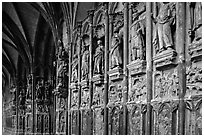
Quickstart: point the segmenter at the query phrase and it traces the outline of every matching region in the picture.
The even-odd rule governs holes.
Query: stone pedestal
[[[81,84],[82,89],[88,89],[89,87],[89,81],[87,80],[83,80],[82,79]]]
[[[96,85],[100,85],[104,83],[104,76],[100,74],[93,76],[93,81],[95,84]]]
[[[160,69],[165,67],[174,66],[176,65],[176,60],[175,60],[177,55],[176,51],[172,49],[168,49],[170,50],[166,50],[162,52],[157,54],[153,59],[154,62],[157,69]]]
[[[123,72],[122,68],[118,67],[112,69],[108,72],[109,76],[109,77],[111,81],[115,81],[123,79]]]
[[[189,53],[191,56],[191,61],[194,62],[201,61],[202,57],[202,42],[200,41],[195,41],[197,42],[192,42],[194,43],[190,44],[189,49]]]
[[[144,60],[137,60],[132,62],[128,65],[127,66],[129,70],[130,75],[132,76],[140,74],[142,74],[146,73],[146,61]]]
[[[78,84],[76,83],[71,83],[71,86],[70,87],[72,90],[74,92],[78,90]]]

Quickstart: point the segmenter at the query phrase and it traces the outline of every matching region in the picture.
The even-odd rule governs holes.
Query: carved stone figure
[[[25,104],[25,92],[23,88],[20,90],[19,101],[20,106],[24,106]]]
[[[100,88],[96,87],[95,90],[94,94],[93,95],[93,103],[92,101],[93,105],[94,106],[102,105],[103,104],[103,100],[104,88]]]
[[[61,112],[59,120],[59,127],[58,132],[63,133],[65,129],[65,126],[66,120],[63,112]]]
[[[51,85],[49,82],[46,82],[45,85],[45,90],[44,97],[46,101],[50,100],[50,97]]]
[[[193,36],[193,40],[194,44],[195,42],[200,40],[202,37],[202,3],[200,2],[191,2],[190,5],[191,8],[193,8],[193,10],[191,10],[191,16],[192,28],[190,30],[190,36]]]
[[[83,89],[82,94],[81,105],[83,108],[88,107],[90,99],[89,94],[89,92],[84,90]]]
[[[141,77],[142,78],[136,79],[134,80],[134,84],[130,93],[129,94],[129,102],[136,101],[145,101],[146,99],[146,91],[147,93],[146,88],[146,81],[145,79]]]
[[[172,97],[177,98],[178,96],[179,84],[178,79],[178,75],[176,71],[176,70],[172,73],[168,72],[170,73],[162,74],[162,73],[156,76],[155,83],[156,81],[155,85],[155,89],[154,98],[157,99],[163,99],[161,98],[170,99]]]
[[[132,51],[132,61],[140,59],[141,60],[145,59],[144,58],[144,45],[145,47],[143,35],[144,35],[144,27],[142,23],[141,22],[137,22],[133,27],[134,32],[132,32],[133,38],[131,39]]]
[[[27,81],[27,86],[26,99],[31,100],[32,96],[32,79],[31,75],[29,75]]]
[[[93,69],[94,74],[102,74],[104,70],[104,47],[101,40],[98,40],[97,42],[98,48],[97,46],[96,51],[94,57],[94,71]]]
[[[36,100],[40,101],[44,99],[44,93],[43,95],[44,90],[43,81],[41,80],[39,80],[37,85],[36,88]]]
[[[71,102],[71,107],[74,108],[78,106],[78,95],[79,94],[75,93],[72,95]]]
[[[78,59],[76,53],[73,58],[74,58],[72,64],[72,75],[71,79],[72,77],[71,81],[75,83],[76,81],[77,83],[78,72],[77,74],[78,70]]]
[[[118,33],[115,33],[112,39],[111,49],[110,53],[111,57],[111,68],[113,68],[118,67],[122,65],[122,59],[121,50],[122,42],[120,36],[119,37]]]
[[[173,49],[173,41],[172,34],[171,25],[175,24],[175,14],[174,16],[175,10],[175,5],[173,3],[165,2],[161,2],[160,5],[160,7],[158,15],[156,18],[157,19],[153,19],[156,24],[156,28],[153,41],[155,47],[158,43],[159,40],[159,44],[158,47],[156,47],[156,53],[161,52],[167,49]]]
[[[88,46],[86,45],[84,45],[84,48],[82,58],[82,80],[87,79],[88,79],[89,67],[89,53]]]

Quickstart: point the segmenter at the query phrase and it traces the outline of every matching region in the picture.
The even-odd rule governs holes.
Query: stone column
[[[32,66],[31,71],[32,85],[32,106],[31,104],[32,108],[32,112],[33,120],[32,118],[33,123],[32,132],[34,134],[36,133],[35,129],[36,129],[35,121],[36,117],[35,113],[36,115],[35,111],[36,113],[35,108],[36,110],[35,105],[35,79],[36,81],[35,75],[35,71],[34,66]]]
[[[151,12],[151,7],[152,3],[151,2],[147,2],[146,5],[146,56],[147,66],[146,70],[147,82],[147,86],[146,84],[147,90],[147,103],[146,122],[146,134],[149,135],[151,134],[152,121],[151,120],[152,115],[151,104],[150,104],[152,97],[152,70],[153,66],[152,61],[152,29]]]
[[[127,2],[125,2],[124,5],[124,38],[123,36],[124,41],[123,54],[124,52],[123,57],[123,61],[124,59],[123,64],[124,62],[123,67],[124,76],[123,83],[124,81],[123,90],[123,110],[124,108],[123,112],[124,116],[122,117],[124,118],[123,121],[123,134],[126,135],[127,133],[127,109],[126,105],[127,99],[128,95],[127,97],[128,85],[128,70],[127,66],[128,62],[128,53],[129,43],[128,39],[129,35],[129,23],[128,25],[129,20],[128,18],[129,16],[128,11],[128,7],[129,3]]]
[[[185,42],[186,22],[186,3],[182,2],[178,2],[176,6],[176,41],[176,45],[178,49],[178,68],[179,84],[179,108],[178,113],[179,111],[178,122],[179,120],[178,127],[179,128],[178,133],[180,135],[184,135],[185,123],[185,109],[184,98],[186,90],[186,74],[185,57],[185,48],[186,40]]]
[[[111,15],[109,12],[109,31],[108,29],[109,37],[109,42],[110,40],[109,45],[109,49],[111,49],[111,44],[113,33],[113,20],[114,14],[112,13]],[[109,61],[109,68],[111,65],[111,61]],[[110,54],[108,54],[109,59],[110,58]]]
[[[104,10],[105,18],[105,62],[104,69],[105,67],[104,82],[104,135],[108,135],[108,110],[106,106],[108,103],[108,83],[109,79],[108,75],[109,65],[109,57],[108,59],[109,53],[109,21],[108,6],[109,3],[107,2],[105,3],[104,4],[104,8],[105,12]]]
[[[89,65],[89,91],[90,97],[89,108],[91,108],[92,96],[92,92],[93,84],[92,80],[93,74],[92,67],[93,69],[93,51],[92,53],[93,49],[93,22],[94,10],[89,10],[88,13],[89,18],[90,32],[90,42],[89,51],[90,55],[89,62],[90,60]]]
[[[19,87],[18,80],[18,76],[17,74],[15,78],[16,84],[16,132],[15,133],[17,136],[18,132],[18,124],[19,126],[18,122],[19,124],[18,115],[18,99]]]
[[[132,23],[132,11],[133,3],[131,2],[129,2],[129,9],[128,7],[129,13],[129,51],[128,49],[129,55],[128,53],[129,64],[131,61],[131,44],[130,46],[131,42],[131,38],[130,40],[131,36],[131,31],[130,31]]]
[[[185,54],[186,62],[186,66],[190,66],[191,63],[191,59],[189,55],[189,47],[188,44],[189,46],[191,42],[191,38],[189,34],[187,33],[190,31],[188,30],[192,28],[191,23],[191,10],[192,10],[190,5],[191,3],[192,2],[188,2],[187,4],[186,2],[186,39]]]
[[[78,103],[78,111],[79,109],[80,110],[81,102],[81,83],[80,85],[81,81],[81,54],[82,40],[81,27],[82,29],[82,22],[80,21],[81,22],[77,22],[77,28],[78,34],[80,41],[80,45],[77,46],[79,46],[78,51],[78,96],[79,94],[78,100],[79,98]],[[79,110],[78,120],[78,127],[79,135],[82,133],[80,133],[81,131],[81,116]]]
[[[68,52],[69,56],[68,54],[69,58],[69,65],[68,70],[69,74],[68,87],[68,135],[71,135],[71,111],[70,113],[71,105],[71,73],[72,75],[71,69],[72,55],[72,45],[74,44],[70,43],[69,46],[69,54]]]

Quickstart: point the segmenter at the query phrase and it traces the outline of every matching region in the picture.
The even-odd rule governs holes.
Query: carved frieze
[[[115,83],[117,84],[112,84],[109,86],[109,90],[108,97],[109,101],[108,105],[112,106],[113,105],[120,104],[122,102],[123,98],[123,92],[122,94],[123,90],[123,87],[121,83]]]
[[[92,107],[95,107],[104,105],[104,87],[103,86],[101,87],[95,86],[95,89],[93,95]]]
[[[146,86],[146,78],[144,77],[137,77],[139,78],[135,78],[133,82],[132,87],[129,93],[128,94],[128,102],[137,102],[139,101],[146,102],[147,95]]]
[[[202,69],[198,67],[188,67],[186,70],[186,93],[185,97],[188,97],[196,95],[201,95],[202,93]]]
[[[155,83],[154,96],[154,100],[169,100],[173,99],[178,98],[179,83],[178,76],[176,69],[175,69],[173,73],[171,72],[166,73],[162,72],[159,72],[155,74]]]

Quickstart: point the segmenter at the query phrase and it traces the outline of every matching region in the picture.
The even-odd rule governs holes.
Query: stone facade
[[[53,79],[46,79],[30,74],[27,83],[17,83],[17,88],[13,87],[10,91],[17,99],[14,98],[9,104],[4,104],[3,115],[6,119],[4,127],[5,130],[11,130],[17,134],[52,134],[63,135],[67,134],[74,135],[161,135],[198,135],[202,134],[202,31],[202,3],[196,2],[181,3],[169,2],[110,2],[108,3],[99,3],[96,9],[87,11],[87,17],[82,21],[76,22],[76,26],[72,31],[70,40],[68,37],[58,37],[55,54],[56,54],[55,66],[53,70],[55,74]],[[59,28],[63,30],[68,30],[66,25]],[[63,8],[64,12],[68,12],[68,8]],[[62,30],[62,36],[66,35]],[[13,110],[13,114],[8,112]],[[70,41],[66,44],[64,41]],[[64,21],[69,24],[67,20]]]

